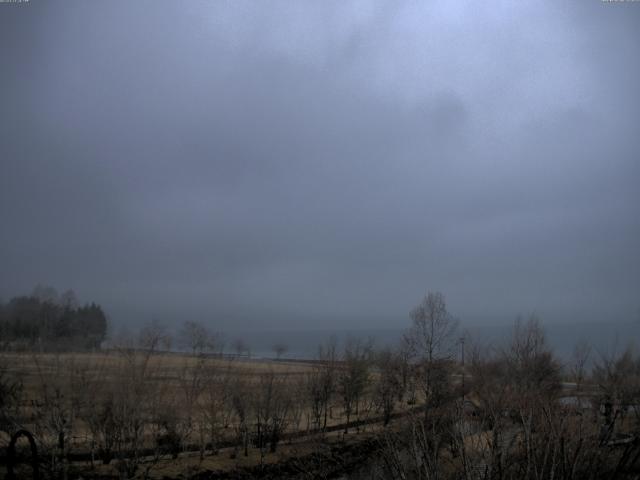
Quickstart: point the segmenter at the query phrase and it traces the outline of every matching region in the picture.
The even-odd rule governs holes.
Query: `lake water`
[[[339,348],[350,337],[363,339],[372,338],[378,347],[397,345],[405,329],[336,329],[332,330],[277,330],[234,332],[223,332],[226,343],[225,351],[231,352],[233,340],[241,337],[251,349],[252,356],[269,358],[274,357],[273,346],[279,342],[289,348],[282,358],[292,358],[311,359],[316,356],[319,344],[326,342],[333,336],[337,337]],[[569,359],[576,343],[586,340],[593,348],[592,360],[600,355],[623,351],[631,342],[637,345],[640,340],[640,322],[630,322],[628,323],[597,323],[544,325],[548,342],[561,359]],[[507,343],[512,333],[512,325],[496,326],[468,326],[460,325],[460,335],[465,331],[474,341],[487,345],[499,346]]]

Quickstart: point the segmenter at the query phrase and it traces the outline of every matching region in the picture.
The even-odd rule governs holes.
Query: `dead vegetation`
[[[206,333],[197,325],[186,325],[182,336],[190,354],[168,354],[166,333],[156,324],[144,329],[137,345],[121,345],[100,353],[56,354],[4,353],[0,373],[0,417],[5,445],[19,429],[32,432],[38,446],[40,471],[45,478],[249,478],[334,478],[340,475],[359,475],[368,478],[443,479],[637,479],[640,454],[640,357],[633,350],[597,359],[593,371],[587,368],[588,347],[580,345],[570,365],[561,365],[547,344],[542,326],[535,317],[515,325],[511,342],[498,348],[480,348],[467,338],[467,363],[462,365],[455,349],[462,346],[442,294],[428,294],[412,313],[413,324],[397,349],[377,351],[371,342],[354,339],[339,347],[334,339],[320,346],[315,362],[253,361],[239,355],[222,358],[216,348],[217,338]],[[563,387],[563,379],[575,382]]]

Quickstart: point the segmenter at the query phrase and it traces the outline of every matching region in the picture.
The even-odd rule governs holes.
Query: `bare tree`
[[[200,355],[206,353],[216,352],[221,344],[220,338],[209,330],[206,326],[199,322],[193,321],[185,321],[182,326],[179,337],[180,338],[182,347],[187,349],[193,355]]]
[[[0,432],[4,432],[10,435],[20,428],[22,414],[21,410],[22,400],[24,390],[22,380],[10,372],[9,366],[9,362],[4,356],[0,356]]]
[[[198,402],[205,389],[206,373],[206,360],[203,356],[195,359],[191,358],[186,359],[178,377],[178,388],[176,392],[173,392],[173,410],[177,413],[172,429],[172,433],[174,433],[181,449],[190,444],[191,439],[193,435],[198,429],[200,408]],[[199,448],[202,458],[205,446],[204,442],[205,438],[199,435]]]
[[[314,429],[321,429],[323,414],[326,404],[325,399],[324,378],[322,370],[316,366],[309,372],[305,375],[305,387],[308,406],[310,414],[308,415],[307,428],[309,431],[312,423]]]
[[[284,353],[285,354],[288,350],[288,346],[284,343],[278,342],[272,346],[272,349],[275,354],[277,359],[280,359]]]
[[[318,349],[318,366],[319,374],[318,378],[319,382],[318,384],[319,390],[318,392],[321,410],[321,414],[323,417],[322,428],[326,430],[329,414],[330,404],[336,389],[338,363],[337,352],[337,338],[332,335],[325,344],[320,345]]]
[[[306,378],[303,374],[296,374],[294,375],[288,375],[288,394],[290,398],[289,418],[290,418],[289,424],[292,431],[296,432],[300,431],[303,416],[305,413],[309,414]],[[309,422],[307,422],[307,429],[309,425]]]
[[[73,371],[73,358],[66,361],[58,355],[54,356],[51,361],[46,363],[37,355],[33,355],[33,360],[36,366],[38,374],[38,393],[32,403],[32,421],[35,426],[35,432],[46,452],[49,459],[48,469],[55,475],[66,478],[68,466],[66,460],[69,448],[69,440],[76,417],[75,406],[71,401],[68,380],[66,372]]]
[[[285,377],[277,375],[272,371],[260,375],[259,382],[251,396],[254,425],[254,443],[260,452],[261,465],[263,464],[267,446],[270,452],[275,453],[279,442],[288,423],[291,399]]]
[[[113,373],[106,367],[114,355],[100,357],[94,361],[80,362],[77,367],[73,388],[77,395],[76,401],[78,418],[84,423],[88,432],[88,445],[91,455],[91,464],[94,465],[96,454],[104,464],[109,464],[113,458],[115,443],[114,397],[113,384],[107,379],[112,377]]]
[[[397,393],[398,401],[402,402],[406,396],[408,397],[407,401],[411,404],[415,403],[416,390],[415,379],[413,373],[414,366],[412,365],[413,349],[412,342],[410,336],[405,334],[402,337],[397,350],[396,358],[400,384]]]
[[[547,460],[543,455],[546,450],[543,446],[548,438],[541,424],[548,428],[548,412],[552,411],[556,405],[560,391],[560,366],[546,342],[545,333],[537,316],[531,315],[525,323],[520,318],[515,322],[511,343],[504,353],[507,377],[511,389],[510,407],[517,431],[523,443],[524,456],[521,473],[525,479],[533,474],[538,476],[547,470]],[[556,448],[559,446],[546,443],[549,448]]]
[[[587,372],[587,366],[591,353],[591,345],[585,341],[580,341],[574,348],[571,359],[570,368],[570,374],[572,379],[576,384],[576,390],[580,391],[585,379]]]
[[[104,407],[105,420],[98,423],[106,436],[105,444],[112,446],[118,472],[122,479],[134,477],[144,464],[143,476],[147,477],[150,471],[158,462],[164,449],[162,442],[157,442],[162,435],[171,435],[171,431],[163,421],[170,413],[171,404],[164,401],[172,398],[165,391],[169,384],[159,381],[158,376],[162,373],[158,362],[164,357],[156,356],[156,350],[162,343],[163,334],[161,330],[149,330],[150,335],[141,337],[140,349],[131,349],[125,348],[118,350],[115,364],[111,368],[112,378]],[[144,433],[151,429],[155,447],[153,456],[145,458],[144,451],[148,445]]]
[[[408,337],[415,353],[430,362],[443,358],[450,358],[453,354],[454,336],[458,324],[448,311],[444,295],[439,292],[428,292],[417,306],[411,311],[410,315],[412,322]]]
[[[490,478],[499,477],[499,472],[503,472],[505,468],[506,451],[510,448],[515,437],[513,423],[509,413],[512,406],[513,396],[508,364],[502,352],[489,348],[484,348],[479,345],[469,345],[468,350],[471,395],[475,402],[472,421],[476,424],[477,431],[475,435],[453,436],[463,456],[467,474],[474,470],[481,470],[481,478]],[[465,416],[461,421],[470,422]],[[463,413],[467,405],[463,404]],[[473,408],[474,402],[469,404]]]
[[[218,450],[218,444],[221,442],[222,432],[230,426],[234,411],[233,406],[233,393],[232,388],[234,379],[238,374],[229,361],[224,367],[220,368],[214,365],[209,365],[204,372],[204,391],[199,404],[202,415],[202,419],[201,423],[202,433],[206,435],[211,451],[215,454]]]
[[[518,318],[514,326],[511,344],[504,354],[509,367],[512,381],[519,398],[526,398],[532,396],[546,399],[553,398],[560,390],[560,367],[546,341],[546,335],[537,316],[533,315],[525,322]]]
[[[348,433],[349,425],[351,416],[354,412],[358,421],[360,402],[370,379],[369,370],[369,365],[372,354],[372,348],[370,343],[364,343],[355,339],[349,339],[345,346],[343,361],[343,367],[340,369],[338,377],[338,388],[342,398],[343,408],[346,419],[344,433]]]
[[[405,418],[399,432],[387,430],[384,434],[388,473],[392,476],[400,478],[415,478],[436,479],[441,477],[445,458],[442,454],[445,448],[451,444],[451,434],[455,420],[455,399],[451,379],[457,323],[448,311],[444,297],[440,292],[429,292],[410,313],[412,324],[404,339],[410,353],[407,363],[411,365],[415,380],[420,387],[424,408],[424,414],[421,420],[411,414]]]
[[[622,424],[626,413],[630,411],[635,412],[638,424],[640,428],[640,356],[636,355],[634,347],[630,345],[620,354],[601,354],[593,369],[593,376],[600,388],[598,403],[604,407],[607,432],[608,437],[613,434],[617,423]]]
[[[242,339],[238,338],[234,340],[232,345],[235,352],[237,356],[247,355],[247,357],[251,357],[250,350],[250,349],[246,342]]]
[[[412,325],[406,336],[406,340],[411,347],[415,362],[417,377],[427,406],[431,404],[437,406],[443,396],[447,394],[450,387],[450,375],[451,363],[454,357],[455,335],[457,323],[448,311],[444,296],[438,292],[429,292],[411,312]]]
[[[145,349],[153,353],[164,350],[168,350],[171,348],[172,338],[164,324],[155,319],[142,326],[138,334],[137,344],[139,348]]]
[[[400,362],[397,355],[389,349],[384,349],[377,354],[375,363],[379,373],[375,382],[374,393],[377,408],[382,411],[384,420],[384,426],[388,425],[391,419],[398,396],[398,392],[401,388],[402,367],[400,367]]]
[[[250,386],[246,380],[241,375],[236,375],[229,387],[230,387],[230,397],[232,406],[234,413],[234,420],[233,424],[236,435],[236,441],[234,445],[234,450],[232,454],[232,458],[236,457],[240,448],[243,448],[244,456],[248,456],[250,426],[249,424],[252,413],[251,391]]]

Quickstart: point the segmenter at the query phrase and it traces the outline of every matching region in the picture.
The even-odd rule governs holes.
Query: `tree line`
[[[37,286],[30,295],[12,297],[7,303],[0,302],[0,338],[4,349],[21,350],[82,350],[99,348],[107,333],[107,318],[102,308],[94,303],[80,305],[75,294],[71,289],[59,295],[52,287]]]

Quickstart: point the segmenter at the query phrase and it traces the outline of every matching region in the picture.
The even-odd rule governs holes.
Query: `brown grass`
[[[118,386],[119,377],[131,364],[140,367],[140,363],[145,361],[146,355],[111,351],[95,353],[66,353],[62,354],[36,353],[3,354],[0,359],[7,373],[22,381],[24,389],[22,410],[26,420],[32,410],[33,403],[41,398],[44,386],[59,388],[71,402],[79,377],[99,380],[104,385]],[[151,380],[161,386],[162,395],[180,395],[180,382],[186,372],[203,362],[207,368],[232,371],[233,375],[241,377],[250,384],[257,384],[262,374],[273,373],[293,386],[315,367],[308,362],[255,360],[240,358],[231,359],[203,358],[180,354],[155,354],[148,356],[146,368],[152,373]],[[234,448],[227,448],[214,455],[209,452],[202,460],[197,452],[182,454],[178,460],[163,457],[153,469],[157,476],[174,476],[198,470],[233,470],[241,467],[254,466],[260,464],[260,451],[250,447],[248,457],[243,457],[241,450],[235,458],[230,458]],[[267,463],[279,462],[284,458],[310,453],[315,447],[313,437],[281,442],[276,454],[268,453],[262,460]],[[75,420],[70,445],[75,452],[88,452],[89,429],[79,420]],[[345,419],[340,407],[334,407],[327,426],[340,425]],[[114,465],[102,466],[98,461],[94,466],[94,473],[114,474]],[[339,431],[322,436],[325,440],[343,438]],[[307,427],[306,417],[309,412],[305,411],[302,415],[301,427],[304,431]],[[89,467],[88,462],[79,462],[74,465],[81,469]],[[234,435],[230,428],[225,435],[228,441]],[[35,425],[24,422],[25,428],[35,430]],[[362,430],[372,431],[374,427],[369,426]],[[339,404],[339,399],[335,399],[334,404]],[[9,440],[5,436],[3,444]]]

